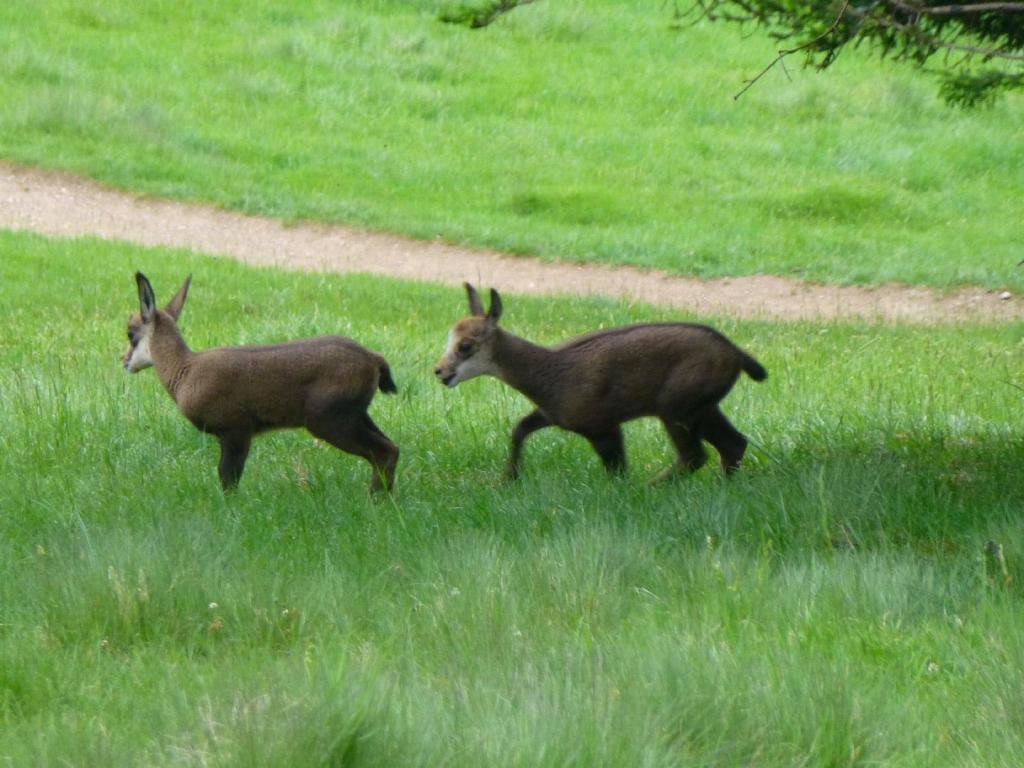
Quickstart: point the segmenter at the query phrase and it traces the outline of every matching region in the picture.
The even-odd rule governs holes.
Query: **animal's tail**
[[[757,360],[747,353],[740,349],[741,359],[741,368],[755,381],[762,381],[766,379],[768,375],[767,371]]]
[[[381,392],[392,394],[397,393],[398,389],[392,377],[389,366],[386,362],[382,362],[379,369],[380,373],[378,386]]]

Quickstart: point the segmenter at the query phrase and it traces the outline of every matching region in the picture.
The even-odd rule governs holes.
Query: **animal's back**
[[[639,368],[648,373],[666,372],[681,364],[720,366],[739,366],[741,350],[726,337],[714,329],[704,325],[683,323],[658,323],[626,326],[593,332],[568,340],[554,349],[565,353],[568,358],[581,365],[601,367],[608,376],[626,375],[634,368]]]
[[[598,412],[611,422],[659,413],[677,400],[721,397],[731,388],[749,356],[718,331],[704,325],[681,323],[655,323],[620,327],[589,333],[569,340],[553,348],[563,354],[571,382],[563,405],[570,421],[595,418],[587,414]]]
[[[368,404],[379,383],[384,358],[346,337],[326,336],[271,345],[216,348],[199,353],[194,361],[187,388],[179,402],[185,415],[195,422],[203,421],[203,428],[216,430],[220,422],[227,424],[244,421],[256,429],[301,426],[305,423],[310,407],[351,403],[356,406]]]

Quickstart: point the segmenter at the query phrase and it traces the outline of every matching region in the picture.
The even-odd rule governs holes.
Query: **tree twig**
[[[812,47],[833,33],[838,27],[850,4],[850,0],[845,0],[839,12],[828,29],[808,42],[789,49],[780,49],[777,57],[752,79],[747,80],[745,86],[733,97],[736,101],[759,80],[786,57],[792,54]]]

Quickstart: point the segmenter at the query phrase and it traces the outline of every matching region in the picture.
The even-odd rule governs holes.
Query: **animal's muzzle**
[[[435,368],[435,376],[447,387],[451,387],[456,377],[456,373],[449,373],[446,376],[442,368]]]

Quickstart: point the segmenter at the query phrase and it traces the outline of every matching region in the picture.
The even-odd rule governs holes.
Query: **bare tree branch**
[[[776,58],[771,62],[759,73],[751,79],[747,80],[744,86],[733,98],[737,100],[770,70],[790,55],[814,46],[834,32],[837,28],[850,5],[850,0],[846,0],[829,28],[811,41],[789,49],[780,49]]]

